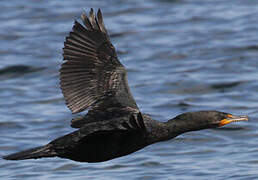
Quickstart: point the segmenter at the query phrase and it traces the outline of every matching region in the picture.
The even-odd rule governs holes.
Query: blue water
[[[252,121],[229,125],[223,128],[186,133],[172,140],[155,144],[130,155],[102,163],[80,163],[64,159],[54,158],[20,161],[8,161],[0,159],[0,175],[1,179],[43,180],[47,179],[78,180],[91,178],[104,180],[117,179],[153,180],[158,179],[226,179],[239,180],[258,179],[258,34],[258,10],[257,1],[251,0],[236,0],[232,1],[224,0],[176,0],[144,1],[134,0],[115,1],[97,0],[89,2],[84,0],[68,1],[0,0],[0,118],[0,156],[41,145],[74,130],[69,126],[72,115],[65,105],[63,97],[59,88],[58,70],[62,61],[62,52],[63,42],[72,27],[74,19],[78,19],[83,10],[88,10],[92,7],[102,9],[106,26],[111,36],[112,41],[118,52],[120,60],[127,67],[129,81],[133,94],[142,112],[151,114],[157,120],[164,121],[183,112],[201,110],[217,110],[229,112],[235,114],[248,114]]]

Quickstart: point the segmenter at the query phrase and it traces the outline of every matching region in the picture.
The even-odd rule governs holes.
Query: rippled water
[[[83,0],[70,1],[0,0],[0,24],[0,137],[0,156],[21,150],[44,144],[57,137],[73,131],[69,126],[72,116],[65,104],[58,83],[58,70],[62,61],[62,50],[64,38],[72,28],[74,19],[79,18],[81,12],[90,8],[101,8],[103,13],[106,26],[110,33],[112,41],[118,51],[121,62],[127,67],[131,89],[142,112],[151,114],[154,118],[163,121],[183,112],[198,110],[219,110],[239,114],[247,114],[251,117],[251,121],[230,125],[223,128],[186,133],[172,140],[155,144],[128,156],[101,163],[90,164],[76,162],[59,158],[19,161],[8,161],[0,159],[0,177],[4,179],[85,179],[89,178],[100,179],[188,179],[258,179],[258,67],[258,9],[257,2],[252,0],[237,0],[233,1],[221,0],[182,0],[140,1],[136,0],[124,1],[111,1],[97,0],[90,2]]]

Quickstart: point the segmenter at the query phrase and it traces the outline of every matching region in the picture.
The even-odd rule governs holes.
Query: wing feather
[[[118,59],[114,46],[111,44],[110,39],[104,24],[102,14],[99,9],[96,16],[92,8],[89,13],[89,18],[84,12],[81,17],[84,26],[75,20],[72,30],[64,43],[63,54],[64,62],[61,67],[60,72],[60,84],[67,106],[74,114],[90,108],[88,114],[84,117],[88,120],[82,122],[91,122],[98,121],[102,119],[110,119],[118,114],[122,116],[133,113],[138,112],[138,108],[130,92],[127,80],[127,74],[125,69]],[[131,117],[131,125],[136,126],[135,122]],[[130,110],[128,112],[128,106]]]

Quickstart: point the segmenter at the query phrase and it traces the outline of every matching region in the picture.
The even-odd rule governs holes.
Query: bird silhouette
[[[166,122],[160,122],[152,119],[149,115],[141,113],[131,93],[128,85],[126,68],[119,61],[114,46],[111,44],[109,35],[104,25],[102,14],[99,9],[96,15],[91,8],[88,17],[84,12],[81,17],[84,26],[75,20],[72,32],[66,38],[63,50],[63,56],[64,62],[61,67],[60,72],[60,84],[67,106],[74,113],[78,113],[88,109],[87,115],[74,118],[71,122],[71,126],[78,129],[71,133],[56,139],[46,145],[5,156],[4,159],[11,160],[15,160],[34,159],[46,157],[60,157],[82,162],[101,162],[127,155],[154,143],[171,139],[183,133],[203,129],[220,127],[232,122],[249,120],[247,116],[235,116],[229,113],[214,111],[206,111],[190,112],[179,115]]]

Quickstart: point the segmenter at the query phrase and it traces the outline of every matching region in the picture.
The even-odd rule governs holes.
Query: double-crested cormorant
[[[58,157],[71,159],[75,161],[86,162],[102,162],[129,154],[141,149],[149,145],[157,142],[171,139],[185,132],[219,127],[232,122],[249,120],[247,116],[235,116],[228,113],[213,111],[208,111],[190,112],[179,115],[172,119],[164,123],[151,119],[150,115],[141,114],[131,93],[128,85],[126,69],[119,61],[114,47],[111,43],[106,29],[103,20],[101,11],[99,9],[96,16],[91,8],[88,18],[84,12],[81,17],[84,26],[75,20],[73,30],[66,39],[63,50],[63,56],[65,61],[62,65],[60,72],[61,88],[67,105],[73,113],[77,113],[87,109],[90,109],[85,116],[76,118],[71,121],[71,126],[79,129],[71,133],[56,139],[44,146],[38,147],[13,154],[4,157],[4,159],[13,160],[33,159],[47,157]]]

